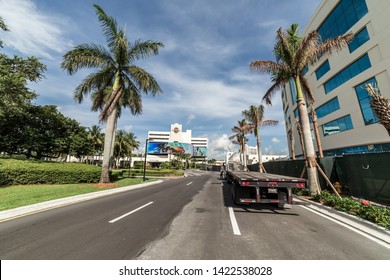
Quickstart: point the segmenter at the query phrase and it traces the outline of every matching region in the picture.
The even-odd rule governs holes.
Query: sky
[[[140,143],[140,150],[144,149],[148,131],[170,131],[170,124],[177,123],[182,124],[183,131],[192,130],[192,137],[207,137],[209,141],[208,158],[223,159],[227,151],[235,151],[239,148],[228,140],[237,121],[243,119],[242,112],[252,105],[260,105],[264,94],[272,84],[269,76],[250,71],[249,63],[256,60],[275,60],[272,54],[277,28],[287,29],[292,23],[299,23],[301,32],[322,0],[114,0],[0,0],[0,14],[11,32],[0,32],[4,47],[0,51],[10,56],[37,56],[47,67],[44,80],[29,85],[39,96],[35,103],[41,105],[56,105],[61,113],[87,127],[98,124],[98,113],[90,111],[91,103],[88,97],[80,104],[74,101],[73,96],[76,87],[92,70],[82,70],[73,75],[69,75],[59,67],[64,54],[79,44],[92,43],[106,46],[106,41],[92,4],[97,3],[105,12],[117,20],[119,27],[124,28],[130,43],[140,39],[159,41],[164,44],[158,55],[134,62],[154,76],[164,92],[155,97],[143,95],[143,115],[133,116],[128,109],[122,110],[122,115],[118,122],[118,128],[134,133]],[[278,120],[280,124],[270,127],[262,127],[260,131],[263,154],[288,155],[287,138],[280,94],[275,94],[272,107],[265,106],[265,119]],[[257,145],[254,136],[248,135],[250,147]],[[105,124],[99,124],[103,129]]]

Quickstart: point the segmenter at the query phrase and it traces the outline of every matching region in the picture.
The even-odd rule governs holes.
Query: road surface
[[[185,178],[166,180],[160,184],[71,205],[0,223],[0,259],[144,259],[193,259],[197,260],[232,259],[300,260],[315,259],[347,260],[366,259],[390,259],[390,244],[380,242],[344,225],[311,210],[308,203],[303,201],[297,203],[290,209],[282,210],[269,206],[257,206],[239,207],[231,203],[230,186],[218,179],[219,172],[188,171]]]

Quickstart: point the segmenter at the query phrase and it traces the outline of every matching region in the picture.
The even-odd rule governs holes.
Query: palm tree
[[[131,159],[131,155],[134,149],[135,149],[139,148],[140,142],[136,140],[137,137],[132,133],[127,132],[124,130],[118,130],[116,134],[116,138],[114,146],[114,158],[116,158],[116,164],[118,164],[118,160],[122,157],[126,157]]]
[[[100,6],[94,4],[99,22],[100,22],[108,45],[108,49],[102,46],[94,44],[83,44],[79,45],[64,55],[61,67],[71,75],[83,68],[98,68],[100,70],[87,76],[75,90],[74,97],[79,103],[90,93],[104,104],[99,117],[100,122],[106,122],[106,129],[104,145],[102,172],[100,183],[109,183],[109,165],[112,152],[115,134],[114,133],[116,125],[118,105],[129,107],[133,115],[142,113],[142,100],[141,93],[150,94],[155,95],[162,91],[154,77],[146,71],[133,63],[137,60],[152,55],[157,55],[159,48],[164,46],[161,42],[151,41],[144,41],[138,40],[131,44],[128,40],[123,29],[119,29],[115,19],[107,15]],[[104,92],[108,87],[112,87],[112,91],[107,99],[104,98]]]
[[[353,34],[348,34],[324,41],[321,41],[317,31],[313,31],[303,38],[298,36],[298,24],[293,24],[287,31],[283,31],[281,28],[277,31],[276,42],[274,50],[276,61],[254,61],[250,63],[250,68],[261,73],[271,74],[272,78],[273,84],[263,97],[267,104],[271,106],[271,98],[281,87],[292,79],[295,84],[297,95],[297,106],[302,129],[306,154],[306,163],[308,178],[308,183],[311,194],[314,195],[319,193],[319,189],[317,166],[313,142],[311,137],[310,126],[305,98],[303,92],[305,91],[312,96],[312,93],[307,81],[303,75],[303,70],[306,65],[315,63],[318,59],[339,51],[349,43],[353,39]]]
[[[264,107],[262,104],[257,107],[258,106],[251,105],[248,110],[244,110],[242,113],[245,118],[252,123],[254,127],[253,131],[257,141],[257,150],[258,154],[259,170],[257,171],[261,172],[263,171],[262,160],[260,134],[260,127],[263,126],[268,126],[277,125],[279,121],[275,120],[264,120]]]
[[[367,92],[372,98],[370,102],[370,104],[375,114],[378,118],[380,123],[384,126],[390,137],[390,99],[387,99],[380,95],[380,93],[379,88],[375,85],[370,84],[372,83],[368,83],[365,88]]]
[[[255,127],[254,126],[253,124],[248,124],[244,118],[243,120],[239,121],[238,120],[238,125],[233,127],[232,132],[236,133],[229,137],[230,140],[236,139],[237,140],[232,142],[235,144],[239,144],[240,157],[242,154],[242,163],[244,167],[244,170],[247,170],[246,155],[246,151],[245,146],[246,148],[246,142],[249,140],[246,138],[246,134],[251,133]]]
[[[293,160],[297,159],[295,157],[295,148],[294,137],[292,129],[292,127],[289,127],[288,132],[288,136],[290,141],[289,142],[291,153],[291,159]]]
[[[122,157],[126,157],[128,160],[130,157],[130,163],[131,161],[131,156],[134,150],[139,148],[140,142],[136,140],[138,138],[131,132],[127,132],[124,130],[119,130],[116,134],[116,138],[114,146],[114,156],[117,160],[117,161]]]
[[[90,128],[88,128],[88,134],[87,138],[91,143],[93,146],[93,159],[96,154],[100,155],[103,147],[104,140],[104,136],[101,132],[101,130],[100,126],[96,125],[94,125]]]
[[[9,31],[8,27],[7,26],[1,16],[0,17],[0,29],[2,29],[4,31]],[[3,43],[1,39],[0,41],[0,45],[1,49],[3,47]]]
[[[299,122],[300,121],[296,119],[295,122],[295,124],[299,137],[302,150],[303,157],[306,158],[306,154],[304,142],[303,133],[302,128]]]
[[[313,128],[316,140],[317,148],[319,157],[322,158],[323,156],[323,151],[322,147],[321,140],[318,127],[318,120],[314,105],[314,102],[310,102],[310,110],[309,112],[311,116],[313,125]]]

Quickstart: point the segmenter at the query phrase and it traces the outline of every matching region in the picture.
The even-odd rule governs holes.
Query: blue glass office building
[[[323,149],[325,155],[339,155],[351,153],[364,153],[390,151],[390,137],[385,129],[379,122],[370,105],[371,98],[364,89],[365,84],[370,83],[377,85],[382,95],[390,99],[390,0],[323,0],[309,21],[302,34],[304,36],[313,30],[317,30],[323,40],[339,36],[351,31],[355,36],[346,49],[329,57],[323,57],[316,63],[305,68],[305,75],[315,96],[315,109],[318,119],[319,130]],[[294,125],[297,114],[294,81],[290,81],[282,90],[282,99],[285,113],[286,131],[292,130],[295,139],[299,137]],[[302,152],[299,140],[295,140],[295,153],[299,156]]]

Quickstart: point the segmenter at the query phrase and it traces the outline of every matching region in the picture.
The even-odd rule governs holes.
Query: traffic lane
[[[200,260],[223,259],[234,259],[242,254],[239,247],[232,246],[233,242],[237,237],[233,235],[227,209],[223,204],[224,199],[218,172],[212,172],[210,178],[205,184],[203,189],[194,198],[191,202],[185,206],[180,214],[173,221],[168,235],[162,239],[149,244],[147,248],[137,259],[144,260]]]
[[[55,209],[9,221],[0,224],[0,258],[5,259],[118,259],[135,257],[139,249],[162,233],[169,223],[180,210],[200,189],[203,181],[202,177],[190,177],[174,180],[170,180],[159,185],[127,192]],[[112,219],[139,207],[153,200],[153,204],[139,212],[124,219],[113,224],[107,223]],[[191,181],[200,181],[199,185],[194,183],[189,187],[185,185]]]
[[[234,212],[245,243],[245,247],[249,255],[262,259],[355,259],[390,259],[390,251],[386,248],[371,240],[332,221],[322,217],[303,208],[296,204],[290,209],[283,210],[271,205],[256,204],[247,206],[240,206],[234,205]],[[227,203],[233,206],[230,196],[230,185],[226,185],[225,188]]]

